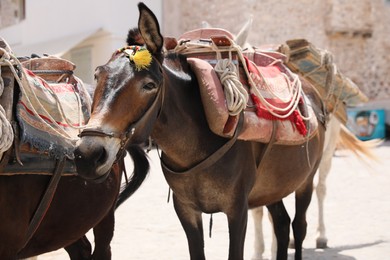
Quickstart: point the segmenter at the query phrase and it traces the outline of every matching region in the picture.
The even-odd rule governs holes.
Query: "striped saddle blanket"
[[[41,152],[46,153],[55,158],[64,155],[71,159],[73,158],[73,151],[75,143],[78,138],[79,128],[85,125],[90,116],[91,99],[81,80],[73,75],[74,65],[68,61],[54,57],[44,58],[32,59],[22,63],[25,77],[23,77],[20,96],[17,105],[17,110],[16,114],[20,129],[21,142],[28,143]]]

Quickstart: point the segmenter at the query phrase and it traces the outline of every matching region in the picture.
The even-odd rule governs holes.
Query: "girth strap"
[[[61,158],[57,159],[56,167],[52,177],[43,197],[40,202],[37,209],[34,214],[28,228],[26,238],[22,248],[19,252],[24,249],[27,244],[35,233],[42,221],[45,216],[53,198],[63,170],[65,165],[66,157],[64,156]]]
[[[235,143],[237,140],[237,138],[241,131],[243,125],[244,117],[243,112],[241,112],[239,117],[239,121],[233,137],[217,150],[214,153],[207,157],[196,165],[195,166],[188,169],[187,170],[178,172],[168,168],[168,167],[163,161],[161,157],[160,158],[161,165],[164,171],[175,174],[188,174],[194,172],[200,171],[209,167],[216,163]]]
[[[276,134],[277,130],[277,123],[274,119],[274,121],[272,121],[272,133],[270,139],[270,140],[266,145],[265,150],[264,150],[261,158],[257,167],[257,172],[261,172],[263,169],[264,163],[263,163],[269,154],[273,145],[274,145],[275,141]]]

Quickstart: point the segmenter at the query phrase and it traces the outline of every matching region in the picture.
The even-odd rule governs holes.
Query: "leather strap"
[[[271,148],[275,142],[276,133],[277,129],[277,124],[276,120],[271,121],[273,122],[272,134],[271,135],[270,140],[267,144],[260,161],[257,167],[257,172],[259,172],[262,170],[264,163],[262,163],[264,160],[268,155],[271,149]]]
[[[66,157],[64,156],[57,160],[57,164],[55,170],[48,186],[38,207],[33,216],[28,228],[26,238],[22,248],[19,252],[24,249],[27,244],[30,240],[38,228],[46,213],[50,205],[53,198],[63,170],[65,165]]]
[[[168,168],[168,167],[163,161],[161,157],[160,158],[161,165],[164,171],[167,172],[175,174],[189,174],[193,172],[198,172],[211,166],[217,162],[234,144],[236,141],[241,130],[243,125],[244,117],[243,112],[241,112],[236,130],[232,138],[228,141],[216,151],[214,153],[207,157],[196,165],[184,171],[175,171],[171,169]]]

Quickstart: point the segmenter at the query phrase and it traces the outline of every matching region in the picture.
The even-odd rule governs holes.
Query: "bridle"
[[[129,125],[126,131],[122,133],[118,132],[106,132],[99,128],[86,128],[82,130],[78,136],[80,137],[88,136],[103,137],[116,138],[120,139],[120,147],[117,154],[117,159],[123,157],[126,148],[130,140],[134,135],[136,130],[139,126],[145,124],[155,113],[157,119],[160,114],[164,100],[164,93],[165,91],[164,82],[162,82],[160,87],[152,104],[142,116],[139,120]]]

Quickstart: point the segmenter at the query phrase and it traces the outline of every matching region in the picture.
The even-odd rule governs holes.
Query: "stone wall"
[[[390,26],[390,2],[385,0],[292,0],[245,0],[241,1],[225,0],[216,0],[212,1],[200,0],[196,1],[188,0],[164,0],[164,9],[162,27],[163,33],[167,36],[180,36],[183,32],[200,27],[202,21],[206,21],[214,27],[220,27],[237,34],[250,15],[253,15],[253,25],[248,41],[255,46],[274,43],[278,44],[293,38],[305,38],[320,48],[327,49],[333,53],[335,61],[341,71],[356,82],[363,91],[368,95],[371,100],[384,99],[390,99]]]
[[[0,3],[0,28],[4,28],[15,24],[19,21],[19,6],[17,1],[11,0],[1,0]]]

